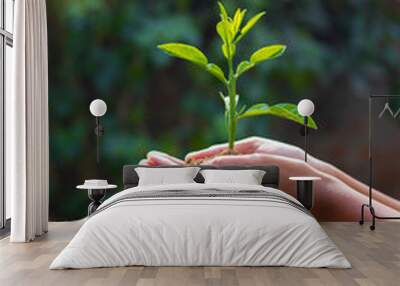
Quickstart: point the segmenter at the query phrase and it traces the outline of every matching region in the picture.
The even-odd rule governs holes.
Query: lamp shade
[[[105,102],[103,100],[99,99],[96,99],[92,101],[89,108],[92,115],[96,117],[100,117],[104,115],[105,114],[107,110],[107,106]]]
[[[304,99],[299,102],[297,107],[298,111],[299,114],[303,116],[311,116],[314,112],[314,108],[315,110],[314,104],[311,100],[307,99]]]

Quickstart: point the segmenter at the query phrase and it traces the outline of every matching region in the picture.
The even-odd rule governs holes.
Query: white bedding
[[[98,208],[103,210],[88,219],[68,245],[51,264],[50,269],[106,267],[134,265],[157,266],[277,266],[351,268],[350,264],[313,217],[290,205],[256,198],[215,198],[209,197],[157,198],[127,201],[122,201],[113,205],[112,202],[133,192],[173,190],[201,190],[213,188],[220,190],[261,190],[280,195],[298,203],[295,199],[279,190],[252,185],[210,184],[193,184],[136,187],[120,192],[107,200]]]

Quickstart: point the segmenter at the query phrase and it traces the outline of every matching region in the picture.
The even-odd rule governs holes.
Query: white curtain
[[[47,55],[47,34],[46,5],[45,0],[17,0],[15,4],[14,60],[15,64],[14,71],[14,86],[12,95],[6,101],[6,186],[11,188],[11,233],[10,242],[26,242],[30,241],[46,232],[48,228],[48,203],[49,175],[48,126],[48,78]]]

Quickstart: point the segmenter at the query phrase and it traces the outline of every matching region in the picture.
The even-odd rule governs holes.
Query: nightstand
[[[311,210],[314,204],[313,183],[314,181],[321,180],[321,178],[319,177],[290,177],[289,179],[297,182],[297,200],[301,202],[304,206],[306,209]]]
[[[103,198],[104,200],[105,195],[108,190],[117,188],[117,185],[108,184],[106,180],[106,184],[99,185],[87,183],[91,180],[86,180],[84,185],[78,185],[76,188],[80,190],[87,190],[89,199],[91,200],[91,202],[88,207],[88,216],[89,216],[101,205]]]

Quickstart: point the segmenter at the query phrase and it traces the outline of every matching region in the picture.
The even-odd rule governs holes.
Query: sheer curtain
[[[49,187],[48,146],[48,79],[47,56],[47,34],[46,5],[45,0],[17,0],[15,4],[15,23],[14,54],[15,58],[14,83],[14,91],[6,101],[7,108],[6,115],[6,187],[11,188],[12,197],[11,226],[11,233],[10,242],[28,242],[47,231],[48,225],[48,191]]]

